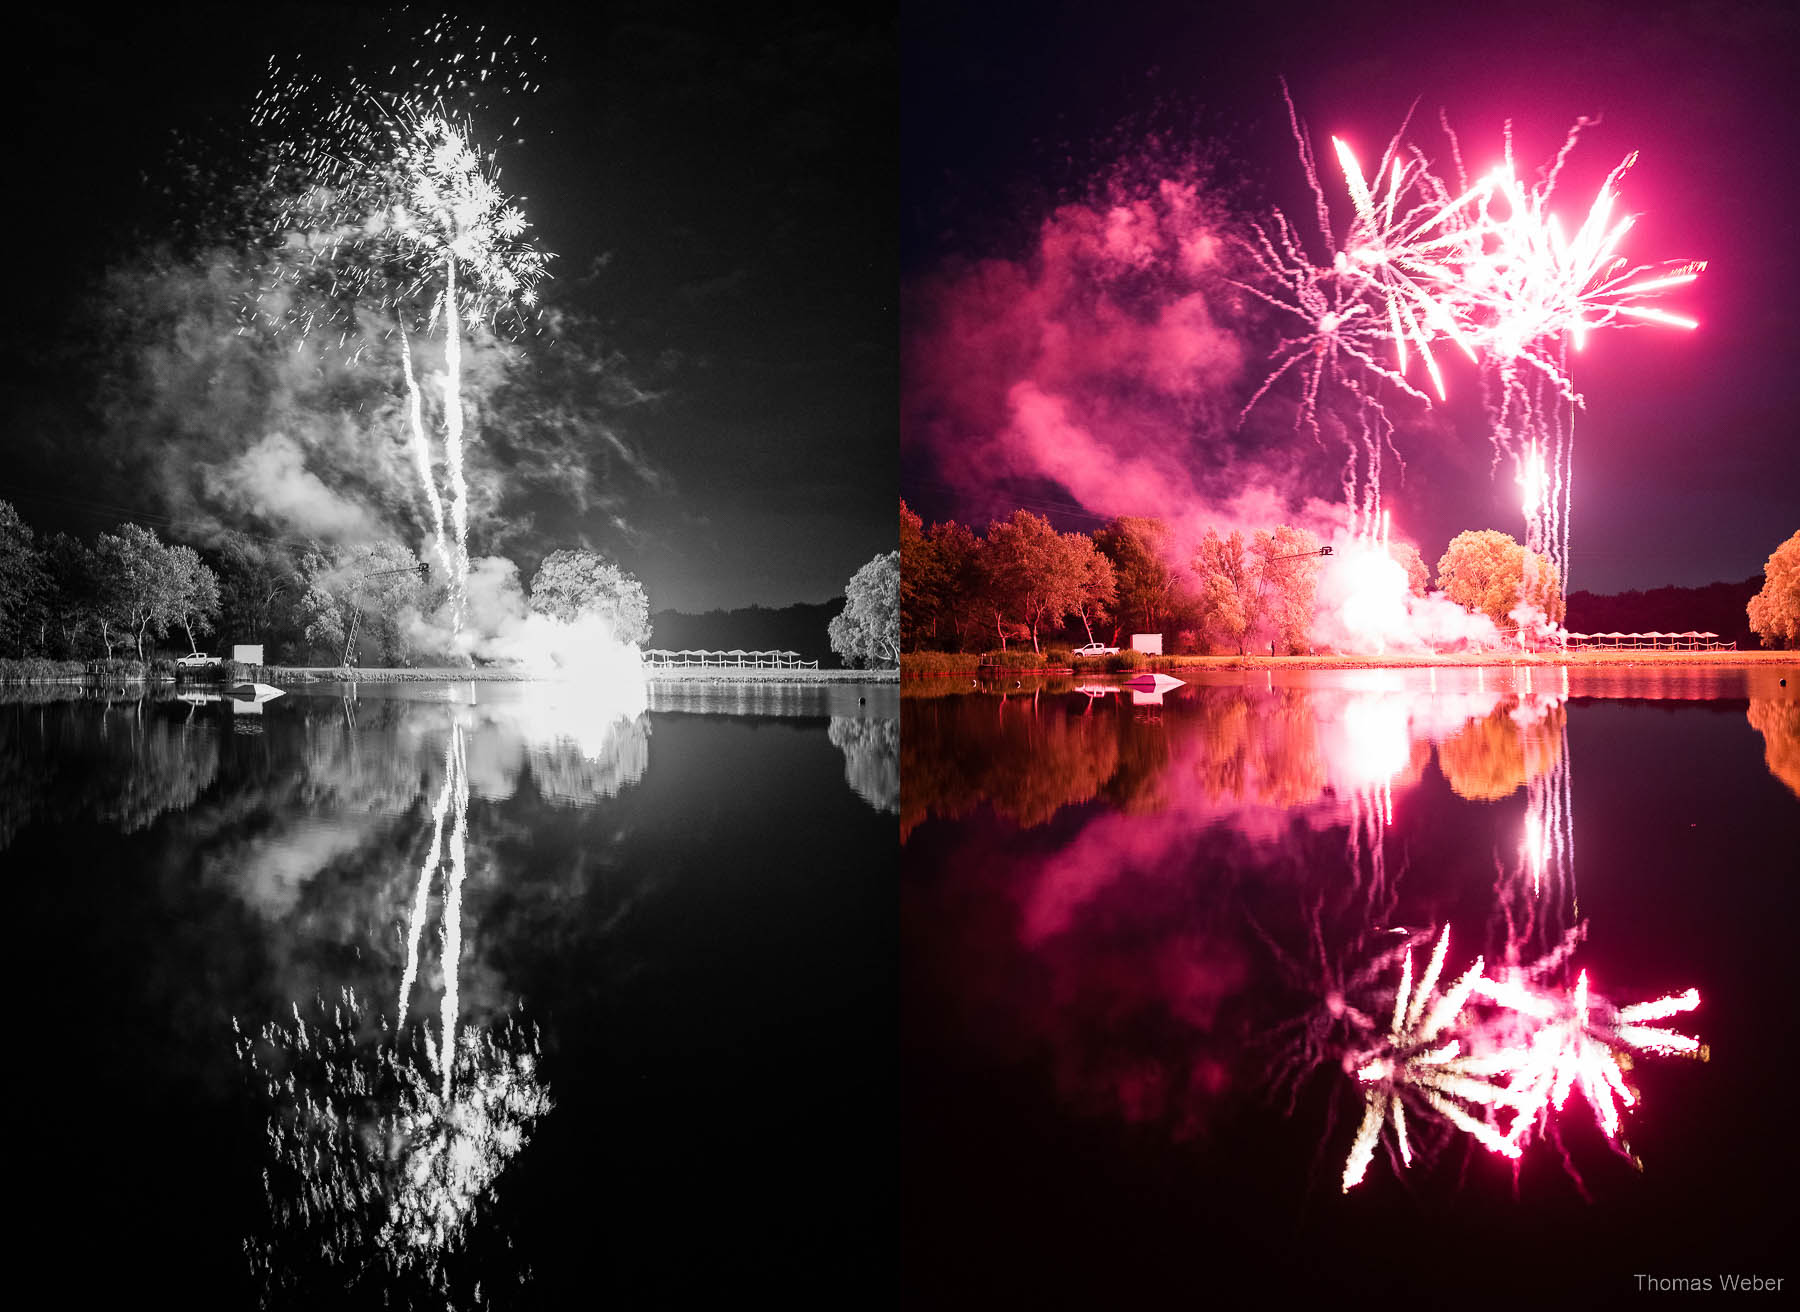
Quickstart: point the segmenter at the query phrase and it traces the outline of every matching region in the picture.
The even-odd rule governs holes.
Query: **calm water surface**
[[[807,1303],[840,1296],[847,1280],[893,1286],[892,1235],[867,1219],[891,1206],[895,1067],[892,859],[898,803],[898,697],[893,687],[651,688],[647,707],[595,704],[574,691],[529,684],[326,686],[259,703],[29,689],[0,702],[0,862],[23,905],[13,948],[28,997],[11,1055],[34,1113],[19,1140],[26,1222],[18,1247],[82,1306],[163,1290],[189,1306],[514,1306],[709,1304],[761,1287]]]
[[[1792,1081],[1796,880],[1800,868],[1800,670],[1390,671],[1202,677],[1159,698],[1099,684],[985,692],[932,688],[901,703],[903,1284],[917,1305],[1125,1306],[1147,1297],[1201,1306],[1308,1297],[1401,1298],[1416,1306],[1608,1304],[1642,1297],[1635,1276],[1781,1275],[1791,1295]],[[1480,1144],[1464,1119],[1510,1128],[1509,1114],[1429,1080],[1429,1062],[1527,1051],[1523,1034],[1618,1032],[1620,1007],[1692,989],[1700,1005],[1649,1024],[1704,1043],[1707,1060],[1624,1051],[1620,1084],[1635,1101],[1611,1141],[1578,1083],[1531,1125],[1516,1163]],[[1393,1038],[1402,979],[1417,987],[1446,925],[1451,934],[1426,1013],[1475,962],[1566,1019],[1587,976],[1589,1025],[1554,1031],[1481,995],[1433,1033],[1425,1016]],[[1387,1103],[1356,1186],[1345,1193],[1346,1167],[1372,1102],[1390,1088],[1403,1106],[1405,1155]]]

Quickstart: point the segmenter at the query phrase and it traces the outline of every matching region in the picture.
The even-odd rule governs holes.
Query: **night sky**
[[[548,495],[527,506],[535,531],[507,547],[529,573],[532,555],[585,541],[644,579],[654,610],[825,601],[870,557],[893,546],[896,469],[896,38],[893,20],[808,3],[737,8],[630,3],[583,6],[581,19],[506,17],[501,7],[458,6],[458,17],[541,42],[540,86],[518,102],[521,122],[497,147],[503,187],[521,201],[541,246],[555,254],[545,301],[589,315],[640,400],[611,423],[634,453],[635,474],[607,462],[609,508],[577,514]],[[273,56],[331,73],[366,54],[384,24],[362,5],[290,4],[268,9],[210,4],[136,10],[125,19],[94,5],[41,10],[16,31],[6,95],[13,129],[8,212],[16,316],[9,328],[3,416],[10,452],[0,490],[36,528],[92,533],[137,516],[179,537],[184,524],[115,459],[67,372],[44,362],[47,341],[81,339],[92,279],[158,237],[150,195],[167,172],[171,141],[241,123]],[[476,119],[490,145],[505,125]]]
[[[1050,6],[910,3],[903,23],[901,189],[903,340],[902,494],[929,520],[952,516],[978,524],[1018,503],[1048,511],[1063,529],[1093,528],[1103,516],[1143,509],[1040,479],[969,486],[952,443],[927,435],[920,413],[952,411],[951,424],[992,425],[975,400],[944,401],[948,384],[919,363],[944,321],[944,291],[1003,261],[1026,283],[1042,268],[1045,221],[1061,207],[1108,196],[1105,183],[1191,176],[1238,217],[1277,206],[1304,222],[1313,213],[1280,95],[1284,76],[1321,152],[1340,134],[1372,162],[1417,99],[1412,136],[1441,162],[1440,108],[1460,136],[1471,174],[1498,162],[1503,120],[1512,118],[1522,174],[1551,158],[1577,117],[1597,118],[1570,159],[1555,209],[1578,222],[1606,172],[1634,148],[1642,155],[1621,189],[1625,209],[1642,215],[1625,248],[1637,260],[1707,259],[1706,275],[1662,304],[1701,320],[1697,333],[1651,328],[1596,334],[1573,367],[1587,409],[1576,416],[1570,588],[1604,591],[1748,578],[1800,523],[1800,462],[1792,389],[1796,354],[1795,9],[1783,3],[1529,4],[1479,10],[1463,6],[1107,4],[1081,1]],[[1433,561],[1458,530],[1494,527],[1522,537],[1517,490],[1506,465],[1493,474],[1479,377],[1453,373],[1451,402],[1430,414],[1396,413],[1405,484],[1389,456],[1382,486],[1396,526]],[[1256,468],[1287,498],[1336,496],[1333,464],[1273,415],[1235,419],[1265,369],[1253,341],[1239,367],[1215,370],[1214,396],[1171,424],[1182,460],[1209,468],[1201,482],[1212,496],[1228,495],[1234,468]],[[1321,164],[1339,228],[1350,209],[1328,154]]]

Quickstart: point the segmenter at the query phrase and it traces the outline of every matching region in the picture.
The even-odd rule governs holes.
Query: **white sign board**
[[[1132,634],[1131,639],[1131,650],[1154,655],[1163,655],[1162,633],[1153,634]]]
[[[263,647],[260,643],[256,645],[233,645],[231,659],[235,662],[259,666],[263,665]]]

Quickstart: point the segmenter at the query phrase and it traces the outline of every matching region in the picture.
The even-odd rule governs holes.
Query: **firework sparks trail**
[[[441,930],[441,944],[444,987],[441,1005],[441,1040],[438,1052],[440,1060],[443,1098],[449,1099],[457,1050],[456,1033],[460,1007],[459,987],[461,947],[462,891],[466,875],[467,812],[469,796],[465,742],[462,725],[452,726],[452,762],[454,821],[448,852],[450,868],[446,881]]]
[[[432,880],[439,869],[443,850],[444,825],[456,786],[457,770],[456,741],[454,736],[446,746],[444,765],[444,779],[434,806],[432,837],[426,856],[422,864],[408,927],[406,961],[400,988],[396,1013],[398,1027],[404,1027],[409,1001],[418,972],[420,946]]]
[[[1632,265],[1618,252],[1635,219],[1617,215],[1620,182],[1637,158],[1634,152],[1607,176],[1580,227],[1569,237],[1549,207],[1561,170],[1588,120],[1579,120],[1538,182],[1527,186],[1517,175],[1508,125],[1503,163],[1471,184],[1464,176],[1460,145],[1448,129],[1459,186],[1447,186],[1417,147],[1405,144],[1406,123],[1386,147],[1372,175],[1366,175],[1350,143],[1331,138],[1353,213],[1339,242],[1310,141],[1284,85],[1284,99],[1329,258],[1315,264],[1293,224],[1278,210],[1245,246],[1257,276],[1234,284],[1303,325],[1303,331],[1277,341],[1270,372],[1244,409],[1247,415],[1289,371],[1302,377],[1296,425],[1321,440],[1321,398],[1329,381],[1349,397],[1351,448],[1343,483],[1354,534],[1368,533],[1381,509],[1381,450],[1394,450],[1392,422],[1377,393],[1384,387],[1428,406],[1432,398],[1406,377],[1416,359],[1439,400],[1447,393],[1433,344],[1452,343],[1500,382],[1492,420],[1496,463],[1509,454],[1520,482],[1528,548],[1553,564],[1558,590],[1567,588],[1574,409],[1580,406],[1566,356],[1600,328],[1648,324],[1694,329],[1697,321],[1642,302],[1693,281],[1706,266],[1698,261]]]
[[[453,631],[461,632],[467,605],[469,498],[465,468],[468,436],[462,389],[464,334],[470,324],[533,308],[548,256],[528,243],[524,213],[501,192],[493,157],[474,146],[472,125],[442,108],[450,100],[478,103],[531,87],[528,44],[509,37],[489,50],[457,48],[469,35],[444,18],[423,33],[439,56],[415,61],[405,90],[390,93],[355,77],[335,90],[316,74],[293,77],[260,93],[252,121],[275,139],[269,191],[287,195],[274,219],[285,243],[271,283],[261,289],[255,314],[295,332],[302,343],[314,333],[335,333],[341,346],[366,333],[366,311],[399,336],[407,436],[437,554],[450,586]],[[447,495],[438,491],[413,348],[415,336],[431,334],[441,323],[444,331],[442,427]]]

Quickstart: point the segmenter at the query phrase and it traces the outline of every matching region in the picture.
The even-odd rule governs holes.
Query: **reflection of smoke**
[[[867,719],[833,715],[829,729],[830,742],[844,753],[846,780],[856,793],[877,810],[897,814],[899,810],[900,785],[899,774],[900,735],[898,721],[891,719]]]
[[[269,1023],[257,1039],[240,1038],[238,1054],[274,1105],[267,1129],[273,1159],[265,1173],[270,1223],[244,1245],[266,1301],[328,1304],[349,1295],[379,1295],[406,1305],[409,1293],[455,1302],[495,1283],[510,1245],[494,1242],[475,1253],[476,1220],[498,1177],[553,1105],[539,1076],[537,1034],[511,1022],[488,1034],[463,1033],[440,1086],[424,1071],[409,1044],[375,1025],[354,993],[345,989],[336,1003],[319,1002],[317,1018],[309,1022],[295,1006],[293,1026]]]

